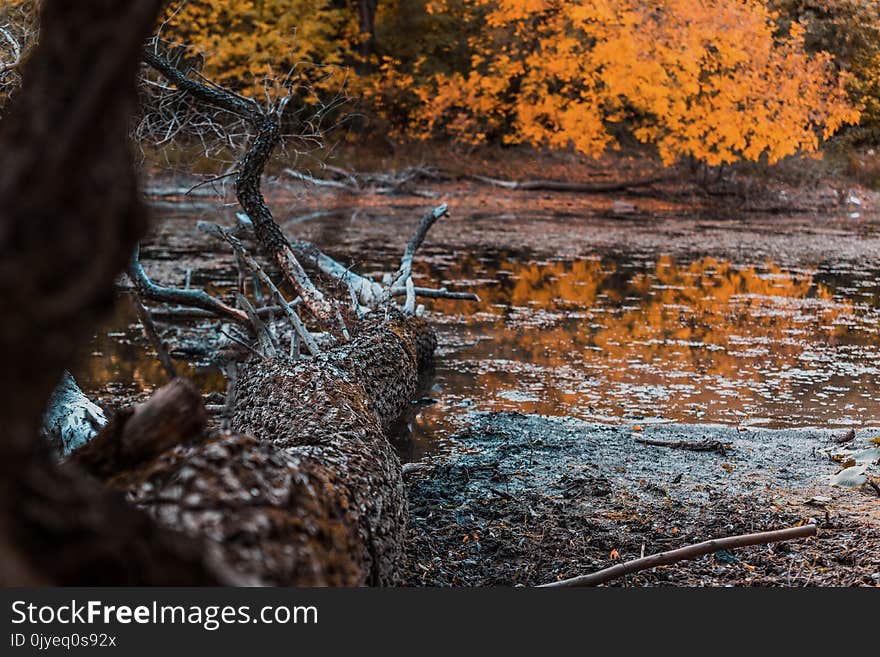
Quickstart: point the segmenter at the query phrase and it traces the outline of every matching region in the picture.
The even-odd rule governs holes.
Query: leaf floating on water
[[[857,465],[846,468],[830,478],[830,484],[834,486],[847,487],[852,488],[857,487],[863,484],[868,480],[866,475],[867,465]]]

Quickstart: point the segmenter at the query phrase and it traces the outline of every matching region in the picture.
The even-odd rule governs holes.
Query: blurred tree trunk
[[[147,224],[130,149],[129,124],[137,102],[136,81],[142,45],[154,23],[163,0],[45,0],[40,42],[23,69],[23,83],[0,124],[0,359],[3,370],[0,389],[0,583],[195,583],[216,581],[203,562],[201,547],[172,533],[157,531],[149,519],[74,470],[58,468],[38,433],[48,397],[113,302],[114,278],[121,272]]]
[[[361,39],[359,51],[361,56],[361,61],[359,67],[361,73],[369,73],[372,69],[372,64],[370,60],[375,51],[375,17],[377,9],[378,0],[358,0],[358,7],[359,29]]]

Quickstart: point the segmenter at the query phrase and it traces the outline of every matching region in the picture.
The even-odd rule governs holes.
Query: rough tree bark
[[[124,493],[164,525],[178,527],[195,536],[205,536],[239,574],[273,585],[389,585],[397,579],[406,522],[406,507],[400,463],[386,437],[387,428],[407,406],[417,387],[419,374],[431,361],[435,344],[434,334],[422,319],[393,311],[373,314],[358,324],[352,340],[309,360],[290,360],[280,355],[268,361],[254,360],[240,368],[231,401],[231,434],[217,434],[183,444],[137,466],[120,472],[105,458],[113,452],[97,442],[83,453],[91,471],[105,478],[109,486]],[[127,442],[141,445],[139,430]]]

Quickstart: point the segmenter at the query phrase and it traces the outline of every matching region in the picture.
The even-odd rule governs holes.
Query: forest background
[[[713,168],[747,162],[769,167],[782,160],[822,154],[829,168],[871,186],[880,185],[880,160],[874,149],[880,137],[880,2],[851,0],[711,0],[699,3],[678,0],[178,0],[168,3],[157,35],[181,66],[197,68],[206,78],[244,95],[262,98],[295,89],[287,119],[292,132],[325,136],[312,160],[387,167],[408,159],[445,160],[450,149],[470,155],[477,149],[522,147],[568,153],[583,161],[621,150],[651,156],[661,167],[683,162]],[[15,61],[9,44],[34,41],[38,0],[7,0],[0,13],[2,59]],[[0,62],[0,96],[14,92],[14,66]],[[148,152],[151,158],[169,160],[169,153]]]

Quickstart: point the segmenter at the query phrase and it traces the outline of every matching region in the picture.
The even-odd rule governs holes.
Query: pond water
[[[880,337],[878,333],[878,270],[848,275],[826,270],[787,270],[771,263],[741,264],[709,257],[683,261],[661,254],[648,259],[623,253],[572,260],[526,262],[505,252],[476,257],[450,268],[437,267],[436,277],[445,279],[470,278],[482,300],[472,318],[441,318],[442,350],[437,379],[445,404],[475,404],[481,408],[504,409],[601,421],[632,420],[758,425],[772,428],[860,424],[877,417],[880,410]]]
[[[411,459],[433,450],[473,411],[508,410],[602,421],[714,423],[779,428],[814,426],[865,426],[880,416],[880,254],[874,223],[842,224],[840,219],[729,218],[669,215],[620,219],[604,216],[493,216],[484,212],[445,218],[432,232],[417,265],[418,284],[471,290],[482,297],[479,303],[442,300],[425,303],[440,338],[435,381],[412,424]],[[312,240],[365,273],[393,270],[416,216],[410,209],[389,207],[360,212],[348,210],[286,221],[285,229]],[[88,390],[148,388],[162,383],[162,373],[143,348],[124,304],[109,328],[97,336],[91,360],[79,377]],[[194,283],[220,290],[231,274],[226,257],[194,233],[194,219],[204,216],[200,208],[169,206],[157,236],[144,248],[146,265],[163,260],[176,278],[192,268]],[[222,390],[222,377],[195,359],[189,372],[205,387]]]

